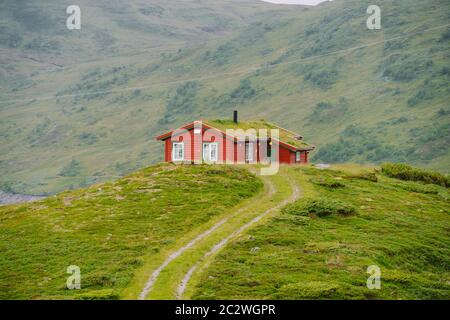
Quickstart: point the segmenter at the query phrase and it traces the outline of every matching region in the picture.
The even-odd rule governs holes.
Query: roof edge
[[[183,125],[176,129],[173,129],[154,138],[159,141],[163,141],[171,137],[172,133],[177,130],[182,129],[190,129],[194,127],[196,122],[201,122],[203,126],[216,130],[221,133],[233,139],[236,139],[236,137],[228,135],[227,133],[217,128],[205,123],[208,120],[202,119],[194,121]],[[288,149],[295,151],[310,151],[316,148],[314,145],[303,147],[298,147],[282,141],[283,140],[276,139],[280,145],[285,147]],[[285,130],[293,134],[298,134],[292,131],[281,127],[273,123],[266,121],[268,123],[280,129]]]

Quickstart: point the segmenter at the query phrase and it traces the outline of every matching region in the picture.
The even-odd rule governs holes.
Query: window
[[[301,162],[301,153],[302,152],[298,151],[296,153],[296,162]]]
[[[210,146],[210,160],[213,161],[217,161],[218,159],[218,147],[217,143],[211,143]]]
[[[184,143],[173,143],[172,148],[172,161],[183,161],[184,159]]]
[[[203,160],[206,162],[217,162],[218,160],[218,144],[216,143],[204,143],[203,146]]]
[[[252,162],[253,160],[253,143],[246,143],[245,146],[245,161],[248,162]]]

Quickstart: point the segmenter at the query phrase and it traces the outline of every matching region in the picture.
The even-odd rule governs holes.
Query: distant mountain
[[[53,192],[109,179],[162,159],[162,146],[153,139],[156,133],[197,118],[230,117],[232,110],[238,109],[242,118],[265,118],[302,134],[318,147],[312,159],[323,162],[367,162],[400,161],[450,172],[449,39],[449,2],[444,0],[367,1],[337,0],[314,7],[280,6],[254,1],[136,1],[127,1],[126,7],[121,1],[80,1],[82,10],[82,29],[76,32],[65,29],[65,2],[16,1],[0,4],[0,87],[0,189],[33,193]],[[367,6],[378,3],[382,10],[382,30],[366,29]]]
[[[16,1],[1,1],[0,6],[0,46],[3,62],[11,62],[7,65],[2,64],[3,73],[0,79],[4,85],[13,87],[18,83],[12,83],[10,76],[12,72],[25,77],[49,67],[73,65],[85,61],[104,59],[112,56],[133,54],[159,48],[174,48],[196,44],[226,35],[240,27],[247,25],[254,19],[259,19],[266,14],[287,11],[285,7],[278,7],[252,0],[237,1],[201,0],[178,1],[174,0],[131,1],[85,0],[76,1],[81,10],[82,29],[78,32],[66,29],[67,9],[74,1],[62,0],[38,1],[18,0]]]

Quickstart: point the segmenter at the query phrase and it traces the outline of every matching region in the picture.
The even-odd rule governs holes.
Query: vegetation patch
[[[415,168],[405,164],[395,163],[384,163],[381,168],[381,172],[387,176],[403,180],[416,181],[420,181],[431,184],[434,184],[446,187],[450,187],[450,176],[446,175],[437,172]]]
[[[232,166],[178,166],[165,164],[150,167],[113,182],[98,184],[86,189],[67,191],[38,202],[0,207],[0,250],[3,254],[0,263],[0,299],[116,299],[133,278],[136,270],[149,259],[157,259],[159,254],[189,232],[242,201],[256,194],[262,187],[262,183],[252,172]],[[66,281],[69,276],[66,272],[69,265],[79,266],[81,273],[81,290],[67,290]]]
[[[240,81],[238,86],[229,93],[227,93],[218,97],[215,102],[216,108],[225,108],[237,105],[238,104],[243,104],[255,98],[258,94],[262,94],[264,90],[263,88],[256,88],[250,79],[247,78]]]
[[[439,189],[435,187],[431,184],[424,184],[416,182],[406,181],[405,182],[396,184],[396,186],[402,189],[413,192],[417,193],[430,194],[437,194],[439,193]]]
[[[196,98],[199,90],[201,86],[198,82],[194,81],[190,81],[178,86],[175,90],[175,94],[170,98],[166,105],[166,109],[164,115],[159,121],[160,125],[171,123],[175,121],[175,116],[181,114],[186,114],[190,113],[197,107]]]
[[[338,200],[325,198],[318,198],[316,199],[311,199],[301,200],[292,204],[288,205],[282,209],[283,213],[297,215],[315,215],[319,217],[323,217],[328,216],[333,214],[335,215],[348,216],[356,213],[357,212],[356,208],[350,205]]]
[[[356,174],[350,175],[345,178],[350,179],[360,179],[369,181],[373,182],[377,182],[378,180],[378,178],[375,172],[371,172],[363,171],[363,172]]]
[[[448,266],[450,262],[450,242],[448,227],[450,208],[448,199],[439,195],[448,193],[446,188],[436,185],[427,185],[438,190],[440,194],[413,192],[405,189],[401,184],[423,185],[419,182],[401,181],[378,174],[378,182],[353,177],[359,171],[363,172],[364,168],[352,165],[339,171],[308,168],[289,168],[292,181],[298,182],[307,198],[285,207],[279,215],[251,230],[251,239],[245,234],[222,251],[205,271],[192,296],[195,299],[417,299],[449,299]],[[320,219],[308,211],[334,212],[336,205],[335,201],[358,209],[358,213],[345,218],[332,214]],[[326,188],[311,183],[309,178],[323,176],[331,178],[343,177],[347,187],[334,189]],[[381,290],[368,290],[367,285],[367,267],[375,264],[381,268]],[[334,200],[332,205],[323,202],[329,199]],[[261,249],[256,253],[250,251],[254,247]]]
[[[419,160],[430,160],[439,155],[443,155],[447,153],[448,138],[450,130],[450,124],[434,125],[409,129],[410,143],[402,145],[396,145],[385,143],[375,137],[377,133],[386,130],[390,127],[406,122],[404,117],[389,121],[380,122],[376,127],[368,129],[353,125],[349,125],[341,132],[337,141],[323,145],[319,149],[313,156],[313,160],[328,163],[342,163],[351,161],[351,159],[357,159],[358,162],[380,163],[389,161],[394,162],[411,162]]]
[[[338,69],[334,66],[327,66],[315,64],[311,64],[300,67],[298,70],[298,73],[304,76],[304,80],[308,81],[315,86],[323,90],[327,90],[331,88],[337,81],[339,77]]]
[[[287,284],[278,289],[276,296],[282,299],[286,297],[291,297],[289,298],[295,300],[310,299],[318,299],[331,298],[341,287],[337,284],[332,282],[316,281],[307,282],[293,283]]]
[[[344,183],[339,179],[337,179],[341,177],[335,178],[334,178],[326,176],[318,176],[320,177],[315,177],[310,179],[310,181],[314,184],[318,185],[332,189],[341,188],[345,187],[345,183]]]
[[[81,294],[77,297],[81,300],[114,300],[119,298],[118,294],[111,289],[107,289],[103,290],[95,290],[87,293]]]
[[[212,62],[215,66],[220,66],[224,65],[229,62],[229,60],[239,52],[239,49],[234,46],[233,44],[228,42],[217,47],[217,49],[212,52],[208,50],[204,54],[201,60],[201,62]]]
[[[383,77],[397,81],[409,82],[415,79],[425,72],[432,70],[433,65],[433,61],[429,59],[417,58],[411,56],[407,54],[394,54],[387,57],[383,62],[381,67],[383,70]]]
[[[83,169],[83,168],[82,164],[78,161],[74,159],[72,159],[67,165],[62,168],[59,174],[60,176],[65,177],[74,177],[80,175]]]
[[[341,97],[338,102],[334,104],[330,102],[323,101],[318,103],[315,107],[312,114],[307,118],[312,122],[325,122],[329,123],[329,122],[337,120],[345,115],[348,108],[348,102],[346,98]]]

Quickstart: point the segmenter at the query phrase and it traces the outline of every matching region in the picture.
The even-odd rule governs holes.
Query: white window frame
[[[182,142],[173,142],[172,145],[172,161],[184,161],[184,143]],[[177,155],[175,151],[176,147],[178,147],[181,146],[181,158],[177,156],[179,156],[179,154]]]
[[[204,144],[203,142],[202,153],[202,157],[204,162],[217,162],[218,160],[218,154],[219,152],[218,143],[212,142],[205,142]],[[215,149],[214,157],[213,155],[213,149]]]
[[[245,145],[245,161],[248,162],[253,162],[254,150],[254,146],[252,142],[247,142]]]
[[[301,153],[300,151],[296,151],[295,157],[295,161],[297,162],[301,162]]]

